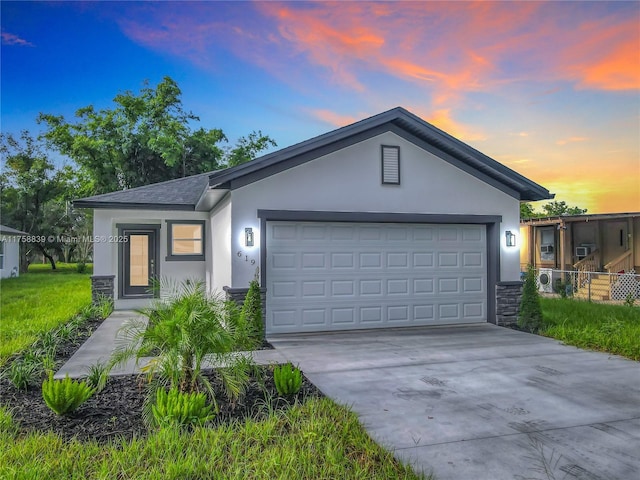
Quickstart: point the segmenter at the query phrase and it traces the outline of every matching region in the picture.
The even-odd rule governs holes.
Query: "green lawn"
[[[0,478],[93,479],[131,478],[140,479],[314,479],[423,479],[394,459],[392,454],[379,447],[366,433],[353,413],[327,399],[312,399],[283,413],[272,413],[263,421],[252,421],[214,428],[198,428],[189,434],[173,429],[160,430],[146,438],[114,443],[105,447],[92,442],[66,441],[52,434],[33,434],[18,438],[12,431],[12,422],[0,413]]]
[[[544,326],[540,334],[552,337],[574,346],[602,351],[623,356],[635,360],[640,360],[640,308],[622,305],[613,305],[593,303],[568,299],[541,298],[544,321]]]
[[[15,278],[4,279],[0,281],[0,365],[3,365],[10,356],[23,350],[35,341],[37,336],[52,329],[68,320],[91,302],[90,271],[82,274],[76,273],[76,264],[59,264],[55,271],[48,265],[31,265],[28,273]]]

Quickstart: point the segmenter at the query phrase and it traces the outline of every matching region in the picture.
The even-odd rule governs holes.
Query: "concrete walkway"
[[[375,440],[395,452],[396,457],[414,465],[416,469],[435,473],[437,480],[458,479],[540,479],[627,480],[639,478],[640,466],[640,363],[613,356],[562,345],[558,341],[487,324],[469,326],[424,328],[291,336],[268,339],[287,360],[300,366],[311,381],[327,395],[341,403],[351,406]],[[551,470],[549,476],[542,471],[545,465]]]
[[[118,332],[125,322],[138,317],[137,312],[121,310],[113,312],[96,330],[93,334],[60,369],[55,375],[55,378],[63,378],[67,374],[72,378],[79,378],[87,375],[88,368],[100,362],[106,364],[110,359],[116,345]],[[276,350],[258,350],[250,353],[257,364],[283,363],[287,360]],[[124,375],[140,373],[141,368],[149,362],[152,358],[142,358],[137,362],[133,359],[123,366],[112,369],[111,375]],[[208,367],[216,366],[209,362],[205,361],[203,366]]]

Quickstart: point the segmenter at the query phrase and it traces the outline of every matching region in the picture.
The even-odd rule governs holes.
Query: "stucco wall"
[[[231,285],[231,258],[232,254],[231,235],[231,207],[230,196],[226,196],[212,211],[210,217],[210,237],[214,246],[210,262],[207,262],[207,272],[210,272],[209,286],[211,290],[221,292],[223,287]]]
[[[4,256],[3,267],[0,271],[0,278],[7,278],[11,276],[11,272],[15,267],[16,275],[17,277],[19,274],[19,250],[20,246],[19,237],[2,235],[7,238],[4,242]]]
[[[167,254],[167,220],[208,220],[208,213],[201,212],[138,210],[132,210],[96,209],[94,215],[94,237],[107,239],[107,241],[94,243],[94,275],[116,275],[115,281],[116,295],[116,308],[125,307],[127,303],[117,301],[118,285],[118,243],[108,241],[110,236],[117,237],[118,231],[117,224],[149,224],[160,225],[160,232],[159,236],[160,246],[159,273],[161,277],[169,278],[178,282],[190,278],[206,279],[206,263],[210,262],[212,256],[210,238],[206,239],[205,261],[165,261]],[[205,230],[210,235],[210,229],[206,223]]]
[[[346,211],[414,213],[432,214],[499,215],[503,217],[500,234],[501,256],[501,281],[519,281],[519,249],[513,247],[506,249],[504,240],[506,231],[519,232],[519,201],[507,194],[427,152],[390,132],[378,136],[334,153],[232,191],[232,287],[245,287],[253,277],[259,260],[259,221],[256,215],[259,209]],[[381,185],[381,145],[400,145],[401,171],[401,185]],[[249,248],[242,246],[245,227],[252,227],[256,235],[255,247]],[[237,256],[236,247],[241,254]]]

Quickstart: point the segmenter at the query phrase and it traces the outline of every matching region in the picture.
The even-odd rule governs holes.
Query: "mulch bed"
[[[17,390],[3,374],[0,383],[0,404],[9,408],[21,433],[52,431],[67,439],[92,440],[105,443],[115,439],[127,439],[144,436],[148,431],[142,416],[143,407],[147,392],[144,376],[132,375],[110,377],[105,388],[101,392],[97,393],[70,415],[58,416],[47,407],[42,397],[40,386],[33,386],[27,391]],[[266,405],[270,408],[283,409],[310,396],[322,396],[321,392],[304,377],[301,391],[293,398],[279,398],[273,381],[271,367],[260,367],[260,378],[252,378],[246,393],[237,403],[231,404],[222,393],[220,377],[215,370],[208,370],[204,373],[213,386],[216,393],[216,400],[220,411],[212,424],[217,424],[250,418],[259,418],[265,415]],[[79,339],[59,347],[56,359],[57,366],[62,365],[90,335],[101,322],[97,321],[91,323]]]

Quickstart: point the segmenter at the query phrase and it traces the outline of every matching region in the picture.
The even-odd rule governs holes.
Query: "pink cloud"
[[[340,127],[345,126],[351,124],[360,119],[353,116],[348,115],[344,115],[325,109],[313,109],[308,111],[311,115],[321,121],[330,125],[334,127]]]
[[[588,140],[588,138],[586,137],[573,136],[568,138],[556,141],[556,144],[562,146],[571,143],[583,142]]]
[[[26,46],[32,47],[36,45],[14,34],[7,32],[1,32],[1,40],[3,45]]]

